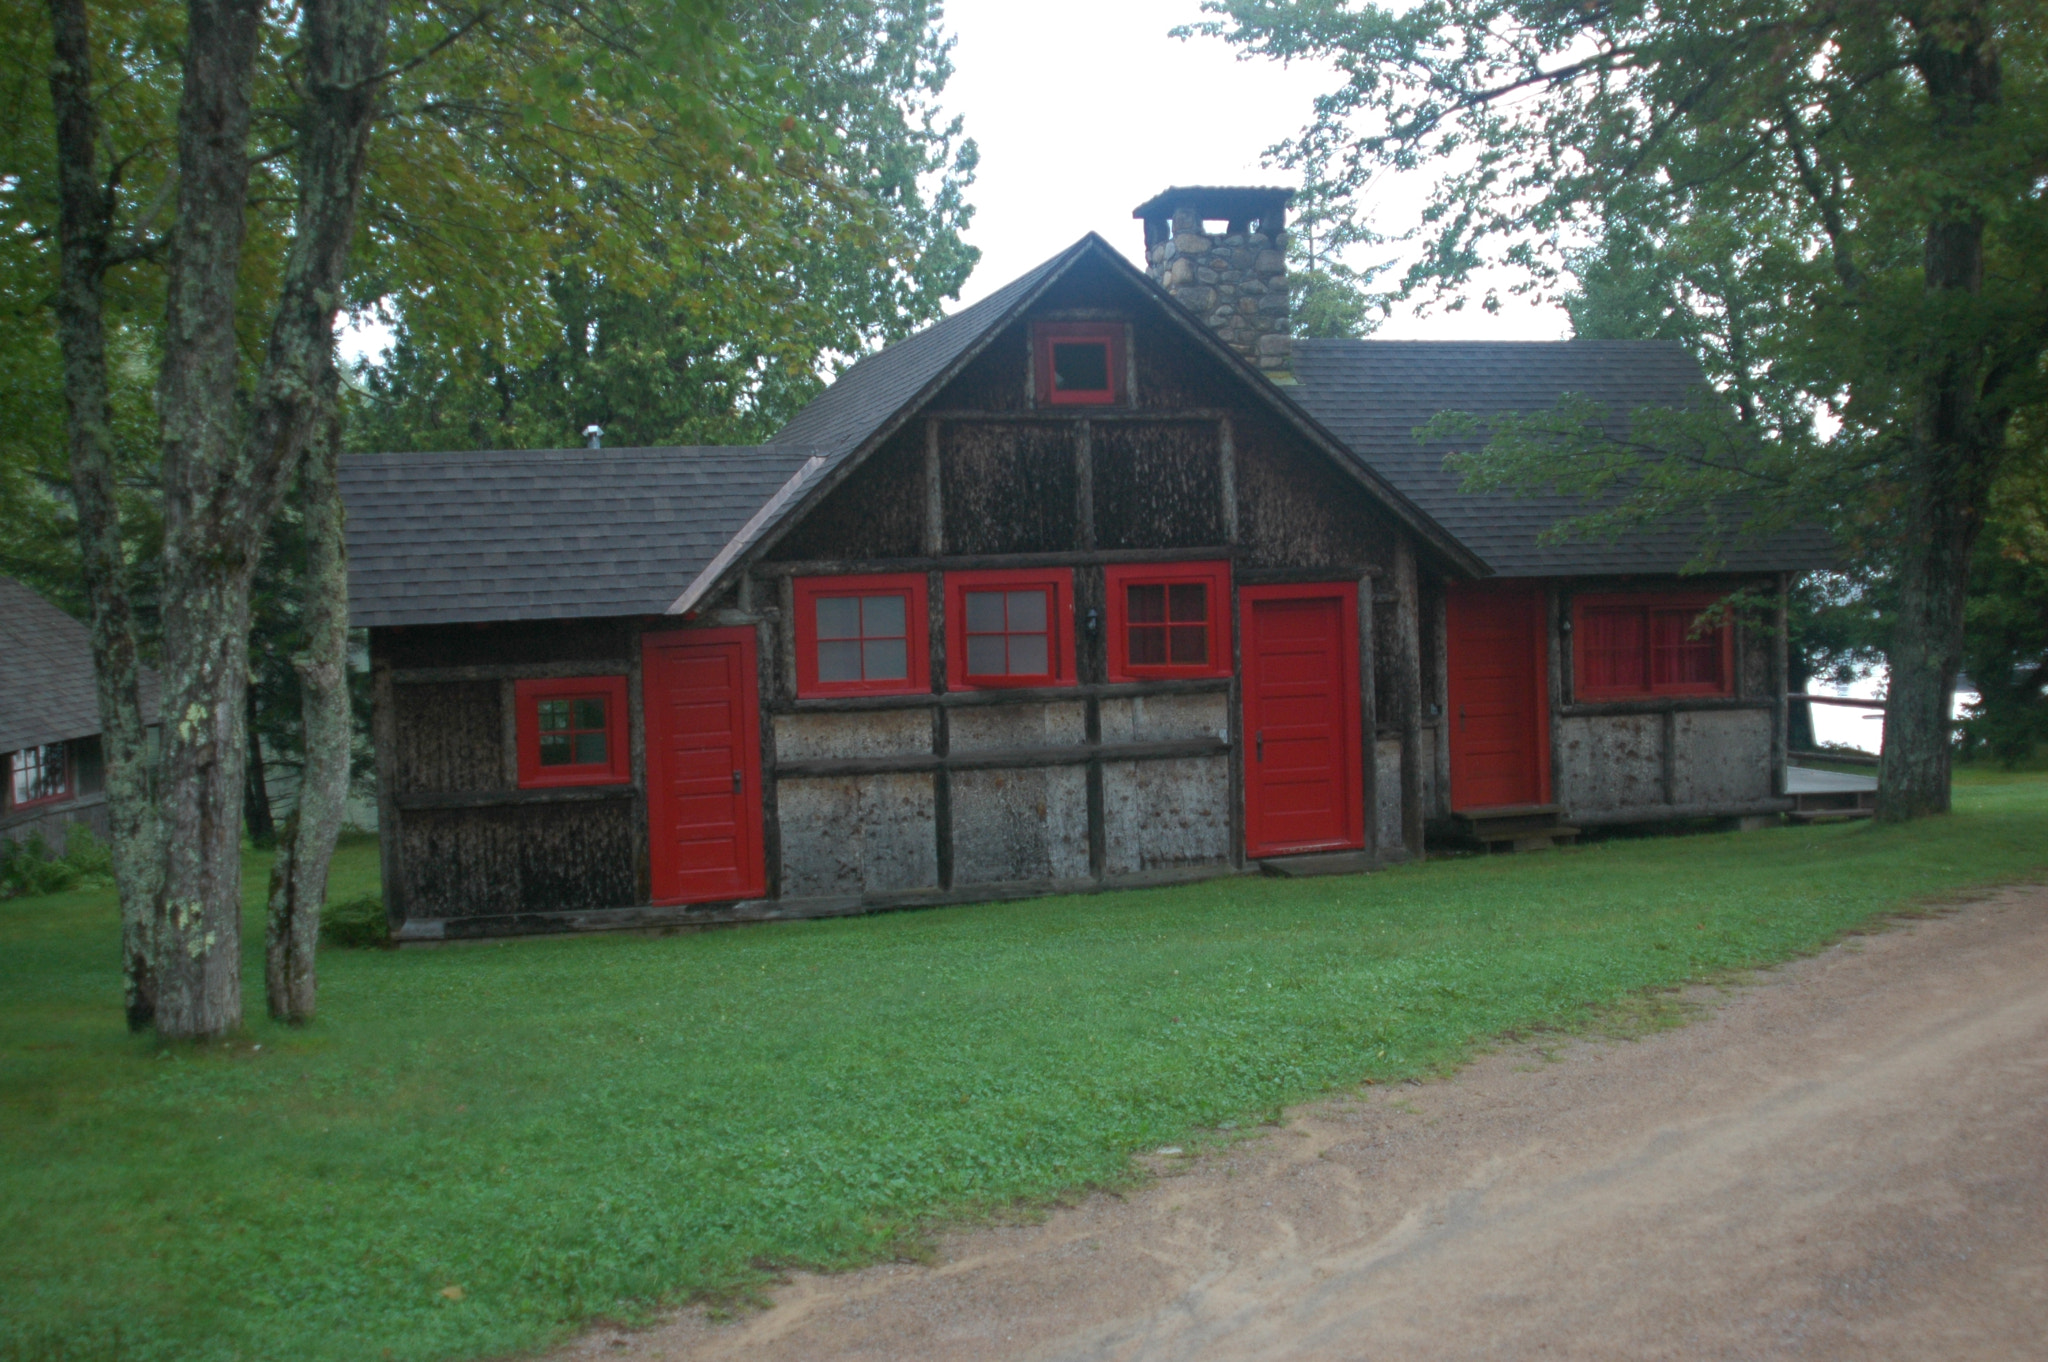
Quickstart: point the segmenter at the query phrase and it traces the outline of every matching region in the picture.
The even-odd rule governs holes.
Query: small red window
[[[794,585],[799,696],[922,693],[931,689],[927,643],[928,602],[926,578],[920,574],[801,578]]]
[[[67,743],[57,742],[24,748],[9,755],[8,808],[19,808],[61,800],[72,794]]]
[[[956,688],[1063,685],[1073,682],[1072,569],[954,573],[947,576],[948,682]]]
[[[1110,405],[1123,401],[1124,328],[1121,324],[1079,323],[1071,324],[1042,324],[1034,329],[1034,364],[1038,401],[1051,405]]]
[[[1112,566],[1105,569],[1109,625],[1109,679],[1119,681],[1161,677],[1228,676],[1232,668],[1228,625],[1229,569],[1224,562],[1201,562],[1145,566]]]
[[[625,783],[631,779],[626,723],[627,682],[625,677],[580,678],[518,681],[515,685],[519,778],[521,788]]]
[[[1728,695],[1733,693],[1732,634],[1726,620],[1712,613],[1719,597],[1695,594],[1690,596],[1583,596],[1573,603],[1575,695],[1582,700],[1626,699],[1668,695]]]

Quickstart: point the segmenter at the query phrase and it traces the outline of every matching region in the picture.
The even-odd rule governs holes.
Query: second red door
[[[1327,585],[1241,588],[1246,850],[1250,856],[1362,848],[1364,831],[1360,744],[1359,677],[1355,583]]]
[[[1540,804],[1548,798],[1547,661],[1544,644],[1544,596],[1537,585],[1508,582],[1455,586],[1448,593],[1446,643],[1449,697],[1451,806],[1456,810]]]

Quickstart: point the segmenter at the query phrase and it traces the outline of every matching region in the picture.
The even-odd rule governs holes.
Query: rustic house
[[[0,836],[23,842],[38,833],[49,848],[62,851],[72,825],[83,824],[104,840],[109,834],[100,740],[101,726],[89,633],[85,626],[17,581],[0,576],[0,769],[4,769],[4,784],[0,784]],[[156,722],[157,679],[145,670],[142,681],[145,722]]]
[[[1426,837],[1541,845],[1590,823],[1772,815],[1786,808],[1784,586],[1822,550],[1808,537],[1743,547],[1715,577],[1679,576],[1695,547],[1685,525],[1616,542],[1547,545],[1540,534],[1567,506],[1463,493],[1412,430],[1441,410],[1531,410],[1582,392],[1618,414],[1701,399],[1702,376],[1682,350],[1660,344],[1422,344],[1291,340],[1282,249],[1285,191],[1180,189],[1141,205],[1151,269],[1141,272],[1092,234],[974,306],[855,364],[766,446],[365,455],[344,464],[356,622],[370,631],[385,897],[399,939],[831,914],[1272,870],[1356,868],[1423,855]],[[1780,601],[1776,622],[1701,616],[1736,587]]]

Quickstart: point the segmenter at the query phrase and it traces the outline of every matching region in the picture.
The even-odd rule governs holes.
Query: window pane
[[[1170,618],[1173,622],[1186,624],[1206,622],[1208,617],[1206,583],[1196,583],[1174,584],[1170,590]]]
[[[1014,634],[1009,637],[1008,672],[1012,675],[1046,675],[1050,673],[1047,639],[1043,634]]]
[[[566,733],[544,734],[540,737],[539,744],[540,765],[545,766],[554,766],[571,764],[571,739]]]
[[[1646,687],[1644,617],[1640,609],[1624,608],[1587,609],[1582,615],[1580,649],[1586,673],[1580,681],[1586,688],[1604,690],[1640,690]]]
[[[1047,628],[1047,591],[1038,590],[1007,592],[1008,607],[1007,626],[1010,632],[1044,632]]]
[[[862,644],[863,670],[865,680],[906,680],[908,675],[907,645],[905,639],[870,639]]]
[[[1154,666],[1165,665],[1167,661],[1167,629],[1163,626],[1137,625],[1128,630],[1128,663],[1135,666]]]
[[[602,731],[577,733],[574,738],[574,759],[577,764],[605,764],[607,760],[607,747],[606,734]]]
[[[1127,592],[1128,620],[1134,624],[1161,623],[1166,619],[1166,588],[1162,585],[1130,585]]]
[[[1693,611],[1657,611],[1652,617],[1652,686],[1719,686],[1721,652],[1719,630],[1711,629],[1696,636],[1694,632],[1698,617]]]
[[[1202,665],[1208,662],[1207,629],[1206,625],[1176,625],[1171,628],[1171,662],[1176,665]]]
[[[1054,389],[1063,392],[1101,392],[1110,389],[1109,348],[1107,341],[1088,342],[1056,342],[1052,345]]]
[[[858,681],[862,679],[861,660],[861,644],[857,641],[821,641],[818,646],[818,672],[820,682]]]
[[[606,725],[606,703],[600,698],[579,698],[574,701],[573,713],[574,717],[573,727],[579,730],[604,729]]]
[[[862,634],[868,638],[900,638],[906,635],[906,620],[905,597],[892,594],[862,598]]]
[[[965,592],[966,629],[971,633],[998,633],[1004,630],[1005,624],[1003,592]]]
[[[1000,676],[1007,672],[1004,637],[998,635],[970,635],[967,641],[967,671],[970,675],[985,676]]]
[[[860,632],[860,597],[827,597],[816,600],[817,622],[817,636],[821,639],[859,638]]]
[[[569,702],[565,700],[543,700],[538,702],[538,726],[541,731],[561,731],[569,728]]]

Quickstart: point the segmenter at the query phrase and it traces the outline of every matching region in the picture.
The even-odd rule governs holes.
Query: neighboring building
[[[1289,340],[1280,235],[1284,190],[1171,190],[1143,207],[1153,278],[1092,235],[975,305],[855,365],[764,447],[361,456],[345,462],[355,622],[370,629],[386,903],[400,939],[822,915],[1273,870],[1359,867],[1422,856],[1426,834],[1544,845],[1586,823],[1750,816],[1786,811],[1783,594],[1789,573],[1825,561],[1825,545],[1806,535],[1739,550],[1714,577],[1678,577],[1694,548],[1684,525],[1615,542],[1541,543],[1565,504],[1464,495],[1411,430],[1441,410],[1535,410],[1582,391],[1616,412],[1705,399],[1700,372],[1677,347],[1659,344],[1437,345]],[[1777,620],[1694,630],[1702,607],[1740,587],[1779,601]]]
[[[22,841],[39,832],[54,851],[63,849],[72,824],[86,824],[104,841],[109,833],[100,740],[101,726],[89,635],[85,626],[13,579],[0,578],[0,769],[4,769],[4,785],[0,785],[0,836]],[[157,682],[153,673],[143,673],[145,722],[156,722]]]

